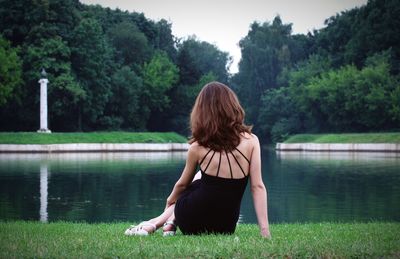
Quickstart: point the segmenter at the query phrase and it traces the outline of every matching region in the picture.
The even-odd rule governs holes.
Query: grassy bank
[[[400,256],[400,240],[397,235],[400,231],[400,223],[374,223],[338,224],[334,223],[314,224],[275,224],[271,226],[272,239],[270,240],[260,238],[256,225],[239,225],[235,234],[230,236],[218,235],[196,236],[184,236],[178,232],[176,236],[163,238],[159,232],[147,237],[127,237],[122,234],[128,224],[123,223],[107,224],[65,223],[61,222],[46,224],[35,222],[0,222],[0,258],[47,257],[79,257],[83,258],[104,257],[157,258],[254,258],[277,257],[389,257],[395,258]]]
[[[290,137],[283,143],[400,143],[400,132],[398,133],[358,133],[336,134],[300,134],[294,135]]]
[[[4,133],[0,133],[0,144],[52,144],[75,143],[166,143],[170,142],[175,143],[183,143],[187,141],[186,138],[176,133],[170,132],[102,132],[80,133],[54,133],[48,134],[28,132],[8,132]]]

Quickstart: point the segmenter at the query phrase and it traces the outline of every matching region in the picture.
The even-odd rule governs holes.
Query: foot
[[[156,231],[157,228],[155,224],[152,223],[147,221],[148,222],[142,222],[138,225],[129,227],[125,232],[125,235],[130,236],[146,236]]]
[[[174,221],[168,221],[164,224],[163,229],[163,236],[171,236],[175,235],[177,227]]]

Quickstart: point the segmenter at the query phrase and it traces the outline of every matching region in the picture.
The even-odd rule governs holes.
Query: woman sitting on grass
[[[251,127],[244,125],[244,112],[234,92],[225,85],[218,82],[211,82],[203,87],[197,98],[192,111],[190,123],[192,134],[185,167],[181,176],[175,185],[166,202],[166,207],[163,213],[159,216],[131,227],[125,231],[125,235],[147,235],[154,232],[164,224],[163,235],[174,235],[178,225],[183,234],[191,234],[214,233],[230,234],[234,233],[239,216],[241,202],[249,177],[255,210],[257,216],[260,232],[263,237],[269,237],[270,233],[267,212],[267,200],[266,189],[262,180],[261,171],[260,145],[257,137],[251,133]],[[200,169],[196,176],[197,166]]]

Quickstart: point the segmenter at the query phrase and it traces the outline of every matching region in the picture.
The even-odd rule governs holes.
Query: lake
[[[138,222],[155,216],[164,209],[166,199],[184,167],[186,152],[132,153],[77,153],[55,154],[0,154],[0,220],[39,220],[45,222],[61,220],[87,222]],[[332,221],[337,222],[372,221],[400,221],[400,153],[356,153],[278,152],[264,147],[262,151],[263,178],[268,190],[268,202],[269,218],[271,223],[318,222]],[[249,188],[247,188],[242,203],[240,222],[249,223],[257,223]]]

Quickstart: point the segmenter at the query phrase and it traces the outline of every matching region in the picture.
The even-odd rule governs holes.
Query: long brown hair
[[[188,143],[192,143],[196,141],[201,145],[217,151],[225,150],[230,151],[234,149],[240,142],[240,134],[246,132],[251,134],[251,126],[244,125],[244,118],[245,114],[235,93],[230,88],[223,84],[218,82],[211,82],[204,86],[198,95],[191,113],[190,122],[192,136]]]

